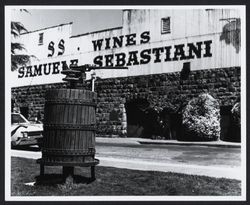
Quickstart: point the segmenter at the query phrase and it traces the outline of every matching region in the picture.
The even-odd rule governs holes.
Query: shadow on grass
[[[95,181],[95,179],[88,177],[81,176],[79,175],[75,175],[67,177],[67,178],[65,177],[61,174],[46,174],[42,176],[37,176],[35,177],[36,181],[35,185],[46,185],[44,186],[53,185],[51,186],[56,185],[68,183],[81,184],[89,184]]]

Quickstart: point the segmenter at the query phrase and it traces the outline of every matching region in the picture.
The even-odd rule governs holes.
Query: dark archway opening
[[[221,120],[220,121],[221,130],[220,139],[224,141],[233,142],[241,142],[241,133],[240,126],[239,126],[234,122],[231,110],[232,108],[232,106],[221,106],[220,109]]]
[[[133,99],[125,103],[125,106],[127,118],[127,137],[142,137],[145,127],[145,111],[150,105],[150,104],[146,99],[142,99],[140,98],[138,99]]]
[[[138,98],[140,99],[133,99],[124,104],[125,106],[127,118],[127,137],[141,138],[162,139],[177,139],[178,136],[180,136],[181,120],[181,116],[179,113],[175,113],[174,111],[167,107],[163,108],[155,107],[150,104],[147,99]]]

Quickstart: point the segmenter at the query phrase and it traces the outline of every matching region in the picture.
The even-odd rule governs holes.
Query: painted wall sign
[[[130,51],[127,53],[122,52],[120,53],[115,53],[104,55],[99,55],[94,58],[93,63],[99,66],[133,66],[143,64],[147,64],[151,62],[156,63],[171,61],[187,60],[197,58],[212,57],[211,48],[212,40],[206,40],[208,41],[203,41],[192,43],[173,45],[166,45],[159,47],[141,50],[142,51],[136,50]],[[110,38],[100,39],[92,41],[94,51],[99,51],[103,49],[109,49],[118,48],[136,45],[138,42],[136,41],[137,33],[126,35],[122,35],[118,37],[114,37]],[[140,34],[139,44],[149,43],[150,39],[150,31],[145,31]]]
[[[78,63],[78,59],[72,59],[71,61],[70,59],[70,64],[66,64],[68,63],[64,60],[65,61],[59,61],[47,63],[35,65],[24,67],[19,68],[18,73],[18,78],[25,78],[38,76],[60,74],[61,70],[68,69],[70,65],[77,65]]]
[[[66,42],[62,39],[61,39],[58,44],[58,48],[59,50],[57,54],[59,57],[59,55],[63,55],[64,51],[65,53],[65,48],[64,43]],[[49,52],[48,57],[52,57],[55,53],[55,47],[54,49],[55,43],[52,41],[51,41],[48,46],[48,48]]]
[[[207,11],[203,9],[196,10],[181,10],[142,10],[124,11],[123,20],[123,26],[76,36],[71,36],[71,24],[46,29],[44,33],[44,44],[40,45],[29,43],[36,40],[39,34],[38,32],[33,32],[22,36],[24,45],[30,53],[34,53],[39,60],[34,60],[31,65],[25,67],[21,67],[17,72],[13,72],[13,78],[16,83],[15,86],[22,86],[34,84],[40,84],[62,82],[63,75],[59,72],[69,66],[74,60],[78,65],[89,64],[94,64],[97,66],[125,66],[129,69],[119,69],[111,70],[105,69],[95,70],[96,75],[100,78],[111,78],[157,74],[181,71],[184,63],[189,63],[191,70],[197,70],[221,68],[232,67],[241,65],[241,54],[239,40],[239,29],[234,32],[230,31],[240,24],[234,23],[228,24],[220,19],[239,18],[240,14],[231,10],[221,10]],[[161,34],[161,19],[170,15],[171,23],[171,29],[169,34]],[[88,72],[87,79],[91,79],[91,72]]]
[[[93,45],[94,51],[105,49],[117,48],[121,47],[128,46],[136,45],[137,43],[136,39],[137,35],[136,33],[131,33],[133,34],[123,35],[118,36],[120,37],[115,37],[102,39],[94,40],[92,41]],[[148,43],[150,40],[150,33],[149,31],[145,31],[140,34],[140,38],[139,43],[142,44]]]

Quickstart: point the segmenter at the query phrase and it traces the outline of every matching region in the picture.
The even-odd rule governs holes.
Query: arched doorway
[[[149,106],[150,104],[147,99],[137,98],[135,99],[133,99],[126,102],[125,105],[127,120],[127,137],[142,137],[143,132],[145,124],[145,111]]]

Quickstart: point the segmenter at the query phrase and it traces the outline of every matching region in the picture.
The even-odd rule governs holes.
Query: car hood
[[[22,123],[18,124],[14,124],[12,125],[12,129],[14,129],[20,125],[23,125],[28,127],[26,128],[19,128],[22,129],[22,131],[28,131],[26,132],[37,131],[43,131],[43,124],[39,124],[25,123]]]

